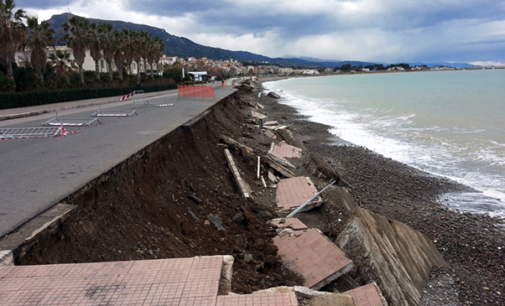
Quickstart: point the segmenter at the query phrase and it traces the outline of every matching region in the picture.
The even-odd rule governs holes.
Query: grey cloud
[[[17,9],[18,8],[24,9],[27,8],[44,9],[48,9],[56,7],[67,6],[68,1],[64,0],[41,0],[43,1],[37,0],[18,0],[16,1],[15,1]]]

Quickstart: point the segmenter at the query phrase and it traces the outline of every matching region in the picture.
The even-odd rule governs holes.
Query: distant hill
[[[198,44],[186,38],[173,35],[170,34],[163,29],[150,26],[121,21],[104,20],[88,18],[91,22],[102,23],[106,22],[113,25],[115,30],[120,30],[127,29],[133,31],[137,31],[144,30],[152,35],[160,38],[165,44],[165,50],[164,54],[168,56],[174,56],[186,58],[191,57],[195,57],[199,58],[204,57],[215,60],[235,59],[242,62],[259,63],[270,63],[284,67],[314,68],[327,67],[340,67],[341,65],[350,63],[355,66],[365,66],[372,63],[353,61],[334,61],[308,60],[297,58],[272,58],[244,51],[234,51],[210,47]],[[72,16],[68,13],[64,13],[59,15],[53,15],[48,21],[56,32],[56,36],[58,39],[64,35],[62,25]]]

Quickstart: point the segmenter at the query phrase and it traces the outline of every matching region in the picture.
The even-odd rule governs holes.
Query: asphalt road
[[[77,132],[66,136],[47,139],[25,139],[0,141],[0,238],[9,233],[21,225],[49,208],[139,151],[203,112],[225,97],[234,92],[232,86],[223,88],[216,84],[215,89],[216,99],[187,98],[177,99],[177,91],[146,99],[154,104],[173,103],[172,107],[159,107],[153,106],[137,108],[137,115],[122,118],[112,117],[99,117],[101,125],[82,128],[67,128],[67,130]],[[15,127],[41,127],[41,122],[54,118],[54,113],[25,118],[1,121],[0,128]],[[84,107],[59,112],[58,118],[90,118],[99,106]],[[102,110],[124,110],[133,108],[133,103],[128,101],[101,105]]]

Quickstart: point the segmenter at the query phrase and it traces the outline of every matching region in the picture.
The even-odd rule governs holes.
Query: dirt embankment
[[[243,134],[243,117],[240,111],[244,106],[238,97],[230,97],[214,106],[211,111],[190,126],[183,126],[148,147],[62,202],[79,205],[78,216],[63,228],[57,240],[36,247],[16,264],[43,264],[135,260],[163,258],[188,257],[200,255],[233,255],[235,259],[232,292],[245,293],[280,285],[299,285],[304,280],[282,267],[270,238],[276,234],[265,223],[276,215],[269,207],[261,206],[238,195],[224,156],[224,145],[219,143],[219,135],[224,134],[236,138]],[[240,156],[238,151],[231,151],[240,169],[254,169],[254,165],[249,158]],[[207,219],[217,215],[222,221],[225,230],[220,230]]]

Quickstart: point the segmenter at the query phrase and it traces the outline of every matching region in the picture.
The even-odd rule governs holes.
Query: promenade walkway
[[[244,295],[217,295],[221,292],[227,294],[226,287],[231,286],[224,276],[232,274],[231,265],[225,264],[232,256],[203,256],[205,257],[113,262],[30,266],[12,266],[0,267],[0,305],[10,306],[31,305],[71,306],[126,305],[138,306],[145,305],[204,306],[294,306],[298,305],[294,292]]]
[[[0,238],[13,231],[23,224],[56,204],[102,174],[108,171],[142,149],[204,112],[220,100],[230,95],[235,91],[231,86],[223,87],[215,86],[216,99],[188,98],[178,99],[176,90],[145,94],[146,100],[155,104],[166,103],[175,105],[168,107],[138,107],[135,115],[125,118],[100,118],[101,126],[66,128],[69,133],[67,137],[57,137],[49,139],[0,140],[0,159],[2,166],[0,177]],[[58,110],[58,118],[88,118],[99,109],[104,110],[121,110],[134,108],[133,100],[119,101],[119,97],[111,97],[13,109],[0,110],[0,128],[29,127],[41,127],[41,122],[52,119]]]

